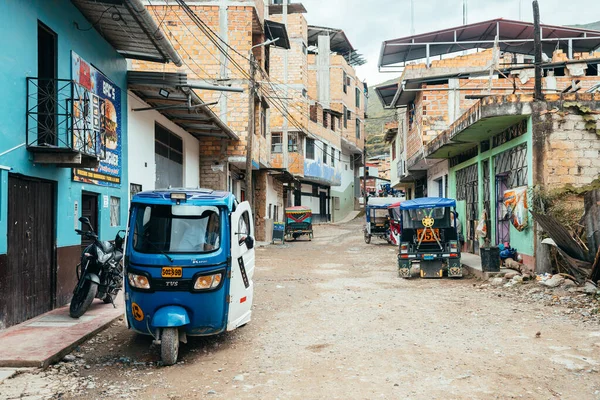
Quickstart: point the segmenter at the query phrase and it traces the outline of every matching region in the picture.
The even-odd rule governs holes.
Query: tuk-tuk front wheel
[[[164,365],[168,366],[173,365],[177,362],[179,345],[179,333],[177,328],[165,328],[162,330],[161,341],[161,359]]]
[[[371,240],[371,235],[370,235],[367,233],[364,234],[364,239],[366,244],[370,244]]]

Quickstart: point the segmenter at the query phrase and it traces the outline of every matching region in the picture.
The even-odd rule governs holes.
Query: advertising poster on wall
[[[121,91],[118,86],[74,52],[72,52],[72,77],[74,81],[90,93],[88,102],[88,97],[78,96],[74,99],[73,140],[75,148],[86,153],[100,153],[105,156],[97,168],[73,169],[73,180],[102,186],[119,187],[121,183],[122,166],[121,159],[122,145],[121,136],[122,128]]]
[[[527,186],[506,190],[503,197],[503,204],[506,210],[506,214],[510,216],[513,226],[519,231],[523,231],[528,225]]]

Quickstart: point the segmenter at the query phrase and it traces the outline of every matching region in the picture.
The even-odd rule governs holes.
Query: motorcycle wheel
[[[177,362],[179,345],[179,334],[177,328],[163,328],[161,338],[161,359],[164,365],[168,366],[173,365]]]
[[[91,304],[97,293],[98,288],[97,284],[89,280],[84,283],[83,287],[74,294],[71,301],[69,311],[69,315],[73,318],[78,318],[84,314],[87,310]]]
[[[371,240],[371,235],[370,235],[366,233],[365,232],[364,239],[366,244],[370,244]]]

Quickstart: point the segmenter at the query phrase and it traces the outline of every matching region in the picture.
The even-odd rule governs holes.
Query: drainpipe
[[[125,0],[125,2],[134,13],[134,17],[139,18],[140,22],[144,27],[147,33],[151,36],[151,40],[156,44],[177,67],[182,67],[183,63],[180,57],[169,41],[164,35],[162,31],[143,4],[141,0]]]

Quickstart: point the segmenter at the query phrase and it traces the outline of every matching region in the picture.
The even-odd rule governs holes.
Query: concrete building
[[[600,82],[598,71],[600,53],[589,53],[600,46],[600,32],[542,25],[543,49],[546,61],[543,65],[543,87],[545,101],[533,101],[534,76],[532,64],[533,24],[518,21],[494,20],[422,35],[384,42],[380,65],[405,65],[404,72],[397,84],[378,88],[377,92],[385,107],[399,108],[399,127],[389,131],[389,142],[395,146],[398,181],[393,183],[412,191],[415,197],[444,194],[456,199],[466,241],[465,250],[478,253],[484,241],[476,235],[476,226],[484,215],[488,229],[487,240],[493,244],[509,241],[517,248],[527,264],[534,265],[541,247],[535,233],[537,228],[526,211],[520,214],[523,220],[517,224],[515,214],[506,205],[509,197],[521,196],[520,207],[531,201],[527,193],[532,187],[568,191],[569,186],[583,190],[598,178],[598,168],[594,162],[599,157],[600,139],[596,133],[598,116],[576,111],[580,107],[595,109],[599,95],[585,92]],[[482,27],[487,33],[477,45],[481,51],[476,52],[474,43],[464,43],[458,38],[466,37]],[[450,49],[473,49],[467,55],[454,56],[448,50],[448,43],[456,44]],[[426,56],[441,56],[439,60],[426,59],[424,63],[413,62]],[[523,41],[517,46],[510,45],[517,36]]]
[[[283,198],[283,180],[287,176],[285,172],[272,169],[270,145],[268,135],[271,110],[279,105],[272,99],[268,98],[269,71],[272,64],[270,55],[273,45],[289,49],[289,41],[284,27],[268,20],[268,5],[261,0],[227,0],[216,2],[201,0],[188,0],[185,7],[171,2],[154,2],[146,7],[156,19],[163,21],[163,26],[174,46],[183,55],[184,67],[178,68],[146,62],[134,62],[132,67],[134,71],[182,73],[186,75],[188,84],[203,101],[208,104],[218,120],[209,118],[186,131],[193,135],[201,136],[199,152],[199,185],[207,188],[232,191],[239,200],[253,200],[257,240],[270,240],[269,222],[282,218]],[[252,198],[246,191],[246,157],[249,129],[254,132],[251,158],[253,187]],[[250,112],[250,83],[253,78],[256,83]],[[251,76],[250,59],[251,54],[256,63],[255,74]],[[225,86],[244,90],[240,93],[227,90]],[[272,46],[264,45],[266,41],[279,38]],[[221,90],[201,90],[212,86],[220,86]],[[277,217],[273,213],[273,205],[278,206]]]
[[[171,61],[179,63],[179,58],[154,21],[145,13],[141,2],[134,0],[108,4],[85,0],[59,1],[3,2],[0,8],[0,46],[6,56],[0,68],[0,86],[4,95],[0,101],[0,226],[0,329],[26,320],[69,302],[76,282],[76,269],[84,243],[74,230],[80,228],[79,217],[88,216],[102,240],[113,240],[117,232],[126,226],[128,196],[128,131],[127,58],[151,59],[160,63]],[[120,24],[120,30],[108,27]]]
[[[341,30],[307,25],[303,4],[284,2],[280,5],[271,5],[269,9],[270,19],[285,25],[290,38],[290,50],[286,51],[275,49],[271,51],[272,62],[271,75],[274,85],[284,96],[284,111],[271,109],[270,132],[273,167],[288,170],[296,181],[285,184],[286,206],[303,205],[311,207],[315,220],[324,222],[341,220],[357,207],[358,188],[357,179],[358,166],[362,161],[362,151],[364,147],[364,125],[366,98],[366,86],[359,80],[353,67],[363,62]]]

